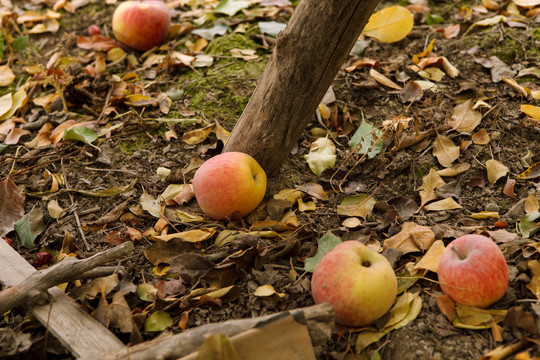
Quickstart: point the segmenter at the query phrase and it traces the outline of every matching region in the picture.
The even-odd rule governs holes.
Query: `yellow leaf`
[[[537,299],[540,299],[540,262],[537,260],[530,260],[527,264],[529,268],[531,271],[531,281],[526,285],[529,290],[535,295]]]
[[[212,228],[202,228],[200,229],[190,230],[178,233],[156,236],[151,236],[150,239],[153,240],[161,241],[165,242],[169,241],[173,239],[180,239],[186,242],[190,242],[195,243],[204,241],[210,238],[215,234],[216,230]]]
[[[435,193],[435,189],[445,184],[445,183],[435,169],[431,168],[429,174],[422,178],[422,185],[419,189],[419,194],[421,198],[421,206],[425,205],[429,201],[437,199],[437,195]]]
[[[125,104],[128,105],[137,107],[142,106],[153,106],[157,105],[157,99],[149,96],[137,94],[133,94],[135,95],[127,95],[125,98]]]
[[[508,173],[509,170],[505,165],[498,161],[493,159],[491,159],[486,162],[487,175],[488,179],[491,184],[495,183],[498,179],[504,176]]]
[[[313,142],[310,146],[310,150],[308,154],[304,156],[309,165],[310,169],[319,177],[323,171],[334,166],[336,161],[336,148],[333,142],[329,138],[325,137],[321,137]]]
[[[269,296],[276,295],[280,297],[284,297],[285,295],[284,293],[280,293],[275,290],[273,286],[269,285],[262,285],[264,286],[260,286],[254,291],[253,295],[255,296],[262,297],[267,297]]]
[[[383,248],[385,249],[391,247],[400,250],[404,254],[411,252],[423,251],[429,249],[432,245],[435,239],[435,235],[429,227],[419,225],[413,222],[405,222],[402,226],[401,232],[383,241]]]
[[[479,307],[460,305],[462,304],[456,304],[457,318],[452,322],[455,327],[471,329],[490,329],[493,323],[497,323],[503,320],[507,314],[507,310],[490,310],[478,308]]]
[[[462,206],[457,203],[452,197],[451,197],[435,202],[431,203],[425,206],[424,209],[428,211],[434,211],[449,210],[462,208]]]
[[[212,132],[216,126],[217,125],[213,124],[210,125],[203,128],[190,131],[184,133],[183,136],[183,141],[190,145],[195,145],[200,143],[204,141]]]
[[[384,9],[373,14],[370,18],[368,23],[364,28],[363,32],[366,36],[374,38],[382,42],[391,43],[398,41],[406,37],[412,29],[414,24],[414,16],[407,8],[400,6],[393,6]]]
[[[539,202],[538,198],[536,194],[532,193],[533,194],[529,194],[524,203],[524,207],[525,211],[527,214],[540,211],[539,210]]]
[[[426,253],[418,263],[414,267],[414,269],[423,269],[431,271],[437,273],[439,261],[445,248],[444,242],[440,240],[436,240],[431,246]]]
[[[445,167],[450,167],[453,161],[455,161],[459,156],[460,151],[458,146],[455,145],[451,139],[445,136],[439,134],[434,142],[433,150],[433,154],[438,160],[441,165]]]
[[[279,192],[273,196],[274,199],[279,200],[286,200],[292,203],[293,205],[297,200],[297,199],[302,197],[302,195],[303,195],[301,191],[296,189],[284,189]]]
[[[413,55],[412,58],[413,63],[418,64],[421,58],[425,57],[428,53],[432,52],[434,47],[434,42],[435,44],[436,39],[433,39],[429,44],[424,50],[424,51],[418,54]]]
[[[368,195],[364,194],[354,195],[346,197],[337,207],[337,214],[352,217],[357,216],[365,219],[367,215],[371,213],[376,201],[373,197],[369,197]]]
[[[13,103],[12,95],[11,92],[0,97],[0,116],[9,112],[11,108]]]
[[[539,106],[527,105],[521,105],[520,108],[522,112],[528,115],[537,120],[540,120],[540,108]]]
[[[487,219],[494,218],[498,219],[500,217],[498,212],[486,211],[482,211],[480,212],[471,214],[470,217],[476,219]]]
[[[466,163],[461,163],[459,164],[455,164],[448,168],[442,169],[443,170],[438,170],[437,172],[440,176],[451,177],[455,176],[464,172],[468,170],[471,166],[470,164]]]
[[[27,103],[28,98],[24,88],[20,87],[13,95],[12,93],[12,103],[10,109],[0,117],[0,120],[4,120],[9,118],[14,115],[17,111],[18,110]],[[2,113],[1,109],[0,113]]]
[[[305,203],[303,202],[302,198],[298,198],[298,210],[302,212],[307,211],[313,211],[317,209],[316,205],[314,201],[310,201]]]
[[[4,65],[0,66],[0,86],[7,86],[12,83],[15,78],[15,76],[13,72],[9,66],[7,65]]]

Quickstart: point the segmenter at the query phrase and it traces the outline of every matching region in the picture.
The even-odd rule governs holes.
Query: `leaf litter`
[[[320,108],[325,132],[314,138],[311,124],[294,151],[298,158],[286,160],[277,177],[271,178],[265,204],[241,223],[213,223],[202,215],[186,186],[201,162],[220,151],[271,53],[271,48],[294,7],[288,1],[253,2],[224,0],[174,5],[172,41],[178,46],[173,50],[163,46],[143,55],[121,49],[112,37],[88,33],[86,20],[70,24],[68,19],[81,17],[90,5],[63,1],[53,6],[36,0],[33,11],[7,11],[16,21],[5,26],[14,35],[3,39],[12,52],[2,52],[9,66],[0,68],[0,84],[6,89],[0,100],[2,198],[17,212],[0,212],[3,235],[14,240],[18,251],[29,259],[43,247],[62,251],[65,239],[74,239],[73,256],[85,256],[73,210],[84,220],[81,228],[94,251],[131,239],[137,242],[138,250],[128,262],[135,270],[117,292],[119,277],[83,283],[82,289],[68,283],[67,290],[113,330],[128,335],[132,344],[145,340],[145,333],[190,328],[201,322],[212,322],[311,305],[308,270],[313,269],[321,255],[334,244],[346,239],[366,242],[393,260],[394,268],[406,269],[403,281],[418,284],[405,292],[389,315],[364,333],[352,330],[350,344],[338,334],[320,356],[352,350],[386,358],[441,356],[446,359],[478,358],[495,347],[487,340],[474,341],[455,326],[480,328],[484,338],[503,339],[505,351],[512,351],[535,329],[507,320],[499,322],[518,300],[538,295],[537,243],[540,226],[537,185],[538,173],[538,82],[532,65],[539,55],[516,48],[504,53],[512,38],[534,47],[521,26],[533,20],[539,4],[514,0],[505,8],[485,2],[477,6],[448,9],[432,4],[411,4],[406,7],[383,5],[363,35],[377,40],[360,40],[362,53],[352,54],[336,79],[334,100]],[[486,312],[455,307],[456,316],[448,322],[435,303],[441,296],[434,274],[442,246],[460,233],[488,233],[504,250],[510,267],[516,269],[511,280],[512,293]],[[105,4],[83,18],[102,26],[113,6]],[[29,351],[28,340],[20,335],[18,349],[10,349],[9,357]],[[522,314],[513,310],[508,317],[527,319],[537,312],[526,303]],[[309,162],[304,158],[318,137],[335,147],[317,146]],[[449,176],[463,186],[460,194],[446,191]],[[59,33],[72,34],[71,47],[58,44]],[[504,30],[496,41],[483,41],[495,28]],[[145,310],[147,305],[181,304],[175,308]],[[3,326],[16,326],[17,317],[6,315]],[[37,43],[43,50],[43,65],[33,53]],[[137,287],[146,289],[133,309]],[[155,172],[159,166],[172,170],[166,175]],[[213,85],[202,87],[205,75]],[[479,47],[465,45],[458,36]],[[41,43],[36,34],[51,39]],[[1,6],[20,4],[7,0]]]

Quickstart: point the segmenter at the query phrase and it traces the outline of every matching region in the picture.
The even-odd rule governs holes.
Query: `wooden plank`
[[[49,332],[53,335],[76,357],[97,358],[101,354],[122,349],[126,346],[113,334],[62,291],[56,287],[48,290],[52,301],[47,304],[32,307],[30,311],[44,327],[48,328]],[[4,241],[0,241],[0,282],[6,286],[13,286],[23,281],[37,270]]]

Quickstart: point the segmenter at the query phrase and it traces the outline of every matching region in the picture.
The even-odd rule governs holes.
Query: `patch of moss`
[[[246,62],[240,60],[222,59],[215,64],[202,75],[194,72],[188,72],[185,76],[180,78],[180,82],[183,84],[189,108],[199,111],[210,120],[216,119],[229,130],[233,127],[237,119],[241,114],[249,99],[266,65],[266,60],[262,59]]]
[[[415,166],[414,169],[415,176],[418,178],[422,178],[428,174],[429,174],[431,168],[437,168],[437,165],[433,163],[420,163]]]
[[[235,33],[213,39],[208,45],[205,50],[206,53],[210,55],[220,55],[229,56],[232,49],[257,49],[259,46],[254,41],[249,38],[249,33],[243,34]]]
[[[531,35],[539,41],[540,41],[540,27],[534,27],[531,32]]]
[[[148,147],[151,141],[148,136],[144,133],[138,133],[128,140],[124,141],[119,144],[119,149],[124,153],[130,155],[134,153],[135,151],[143,149]]]

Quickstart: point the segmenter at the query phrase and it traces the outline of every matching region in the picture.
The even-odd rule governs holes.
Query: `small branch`
[[[82,278],[84,274],[92,270],[96,271],[97,267],[120,258],[128,255],[133,251],[134,247],[132,242],[126,242],[118,246],[97,254],[89,258],[80,260],[72,258],[67,258],[57,264],[46,270],[37,272],[30,276],[24,281],[14,286],[8,288],[0,292],[0,315],[12,309],[32,302],[43,298],[43,294],[50,288],[62,283],[69,282]]]

